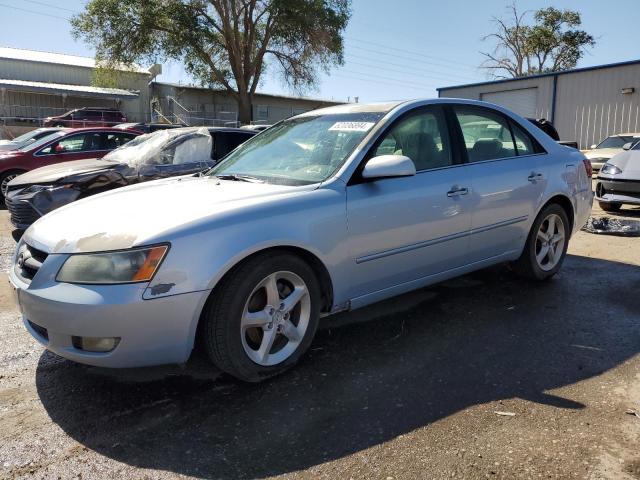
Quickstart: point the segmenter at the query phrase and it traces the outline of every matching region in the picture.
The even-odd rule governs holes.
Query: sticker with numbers
[[[374,122],[336,122],[328,129],[331,131],[346,131],[365,132],[369,130],[374,126]]]

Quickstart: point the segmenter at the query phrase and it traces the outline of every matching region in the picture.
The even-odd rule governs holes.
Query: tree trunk
[[[238,112],[239,114],[238,119],[241,124],[250,124],[252,120],[252,101],[250,94],[240,92],[238,99]]]

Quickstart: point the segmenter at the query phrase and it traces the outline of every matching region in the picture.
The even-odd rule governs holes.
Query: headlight
[[[151,247],[102,253],[80,254],[73,254],[64,263],[57,275],[56,280],[60,282],[88,284],[111,284],[145,282],[151,280],[162,261],[168,249],[166,245]]]
[[[605,164],[601,170],[601,173],[614,175],[617,174],[621,174],[622,170],[616,166],[608,163],[606,164]]]

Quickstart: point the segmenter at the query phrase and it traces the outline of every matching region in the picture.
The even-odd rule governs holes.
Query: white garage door
[[[536,112],[538,88],[528,88],[526,89],[521,89],[497,92],[484,93],[480,96],[482,100],[500,105],[515,112],[524,117],[535,118]]]

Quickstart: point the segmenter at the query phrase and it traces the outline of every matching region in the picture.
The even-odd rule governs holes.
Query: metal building
[[[161,71],[161,67],[156,65],[148,71],[138,67],[127,68],[119,71],[117,77],[118,88],[93,87],[96,65],[93,58],[4,47],[0,47],[0,138],[4,135],[11,136],[39,126],[45,117],[63,114],[72,109],[82,107],[117,107],[133,122],[156,120],[165,120],[193,125],[237,125],[238,109],[235,100],[225,91],[182,85],[157,82],[155,78]],[[318,108],[341,103],[332,101],[257,93],[254,97],[253,116],[254,123],[270,124],[293,115]]]
[[[439,97],[451,97],[477,99],[502,105],[526,117],[545,118],[553,122],[563,140],[577,141],[581,148],[587,148],[611,134],[640,131],[640,60],[631,61],[529,76],[525,77],[438,88]]]

